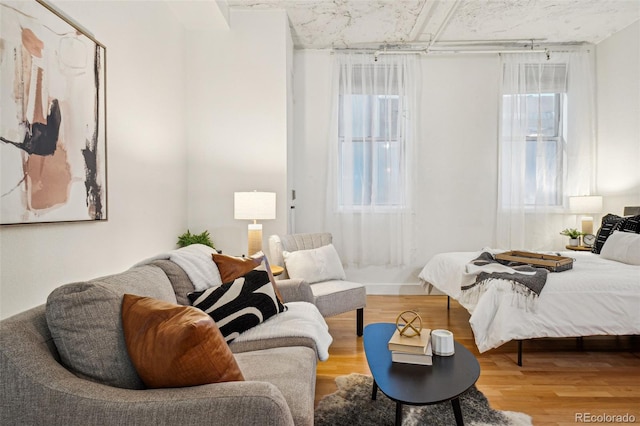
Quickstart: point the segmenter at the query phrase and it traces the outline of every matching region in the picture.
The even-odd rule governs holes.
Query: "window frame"
[[[382,213],[408,209],[407,194],[408,189],[406,184],[398,191],[394,191],[390,188],[385,191],[387,202],[376,201],[373,188],[375,180],[374,176],[375,170],[380,170],[374,164],[375,151],[385,148],[376,147],[378,143],[396,147],[391,151],[396,151],[396,161],[392,161],[395,154],[391,153],[389,159],[399,166],[398,175],[405,175],[405,181],[407,172],[406,135],[396,128],[396,132],[388,131],[374,135],[370,134],[351,138],[351,142],[347,142],[344,126],[344,108],[347,103],[342,97],[347,96],[363,96],[367,98],[375,98],[381,103],[391,98],[397,100],[395,110],[385,116],[391,118],[391,122],[386,122],[384,128],[393,130],[395,126],[400,126],[406,110],[402,97],[398,94],[358,93],[360,94],[338,94],[338,130],[337,141],[338,145],[337,158],[338,164],[337,183],[337,211],[373,211]],[[364,174],[368,174],[363,198],[369,200],[360,204],[346,203],[344,197],[345,180],[349,180],[354,186],[358,175],[354,173],[345,177],[346,172],[344,166],[345,156],[344,152],[348,143],[353,144],[363,144],[362,149],[367,157],[367,162],[358,169]],[[368,128],[380,130],[383,126],[373,124],[376,117],[380,118],[379,114],[372,114],[374,110],[381,110],[379,104],[370,103],[371,121]],[[391,138],[391,134],[399,136]],[[387,184],[391,186],[390,182],[386,179]],[[396,123],[392,123],[395,118]]]
[[[559,91],[555,92],[526,93],[518,94],[502,94],[502,110],[505,104],[505,99],[509,97],[514,98],[519,102],[526,102],[526,97],[530,96],[534,96],[538,97],[546,95],[554,95],[555,129],[554,135],[550,135],[526,134],[525,139],[525,188],[529,187],[527,176],[527,167],[529,156],[529,149],[530,144],[547,143],[555,143],[556,182],[555,187],[555,199],[553,204],[538,204],[528,201],[526,197],[523,201],[523,206],[526,212],[541,208],[545,208],[551,211],[561,211],[564,207],[565,193],[564,195],[565,185],[564,179],[566,164],[567,142],[564,129],[566,125],[565,121],[567,112],[568,98],[566,92]],[[510,208],[510,205],[503,205],[503,208]],[[536,157],[534,165],[535,168],[538,161]],[[509,143],[513,143],[514,139],[512,137]],[[519,100],[524,97],[524,101]]]
[[[566,116],[564,109],[566,102],[566,93],[562,92],[546,92],[548,93],[527,94],[524,96],[542,96],[551,94],[555,97],[554,102],[555,121],[554,125],[555,131],[554,136],[533,134],[526,136],[526,144],[542,142],[547,143],[551,142],[555,143],[556,182],[555,189],[555,202],[552,204],[546,204],[545,206],[551,208],[563,207],[564,193],[564,170],[566,147],[566,141],[563,135],[562,129],[564,117]],[[535,208],[538,204],[529,202],[525,198],[524,206],[530,208]]]

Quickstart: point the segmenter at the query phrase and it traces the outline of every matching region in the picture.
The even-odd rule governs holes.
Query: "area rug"
[[[315,413],[315,426],[349,426],[394,425],[395,419],[395,402],[387,398],[382,392],[378,391],[377,400],[371,400],[372,385],[373,381],[371,376],[354,373],[346,376],[340,376],[335,379],[338,389],[335,393],[325,396],[319,403]],[[460,397],[461,408],[465,425],[485,426],[504,425],[523,426],[532,425],[531,417],[523,413],[493,410],[490,406],[485,396],[474,386]],[[456,425],[451,402],[426,406],[403,406],[403,426],[424,425],[441,425],[445,426]]]

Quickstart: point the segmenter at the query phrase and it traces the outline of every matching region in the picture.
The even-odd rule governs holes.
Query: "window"
[[[401,108],[401,96],[397,94],[398,90],[389,90],[388,82],[378,81],[379,84],[372,84],[369,88],[359,87],[351,93],[340,93],[338,113],[338,199],[340,209],[361,209],[377,207],[393,208],[402,207],[406,204],[405,166],[405,144]],[[372,74],[374,81],[389,77],[383,72]],[[368,92],[382,92],[387,94],[369,94]],[[367,67],[370,71],[374,67]]]
[[[499,102],[502,109],[499,115],[499,170],[498,205],[496,221],[496,247],[536,250],[548,250],[565,246],[557,231],[570,226],[571,218],[565,214],[569,196],[592,193],[595,180],[595,104],[594,51],[590,48],[554,53],[550,55],[518,53],[500,55],[502,78]]]
[[[523,197],[525,206],[543,205],[548,206],[561,206],[563,202],[563,182],[566,146],[564,137],[567,106],[567,95],[564,89],[566,70],[564,66],[551,65],[539,67],[532,67],[526,71],[530,79],[526,85],[526,94],[503,94],[502,107],[502,133],[507,142],[516,143],[518,139],[524,137],[524,174]]]
[[[414,246],[412,199],[414,191],[412,176],[415,166],[413,147],[419,117],[418,110],[421,78],[420,65],[416,54],[382,55],[376,62],[370,52],[335,52],[334,57],[331,120],[331,133],[327,134],[327,202],[323,223],[326,230],[332,233],[343,262],[350,265],[374,265],[395,266],[411,264]]]

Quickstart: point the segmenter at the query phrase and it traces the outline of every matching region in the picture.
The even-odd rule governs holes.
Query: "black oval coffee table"
[[[464,425],[459,400],[459,396],[465,392],[475,384],[480,375],[480,367],[476,357],[462,345],[455,341],[455,354],[451,356],[433,356],[433,365],[429,366],[398,363],[393,363],[387,344],[397,326],[392,323],[374,323],[366,326],[364,332],[364,347],[366,356],[373,378],[372,399],[375,401],[378,387],[387,397],[396,402],[396,412],[395,421],[396,425],[401,425],[402,417],[402,405],[428,405],[451,401],[457,425]]]

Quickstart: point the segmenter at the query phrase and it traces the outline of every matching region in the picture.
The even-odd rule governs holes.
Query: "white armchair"
[[[325,317],[341,314],[356,309],[356,327],[358,336],[362,336],[363,330],[363,315],[366,304],[366,290],[363,284],[352,282],[342,279],[328,279],[330,280],[308,283],[314,298],[314,302],[321,314]],[[280,278],[300,278],[304,281],[305,277],[290,277],[285,262],[283,252],[293,252],[303,250],[319,249],[332,243],[332,235],[328,233],[307,233],[278,236],[274,235],[269,237],[270,263],[286,268]]]

